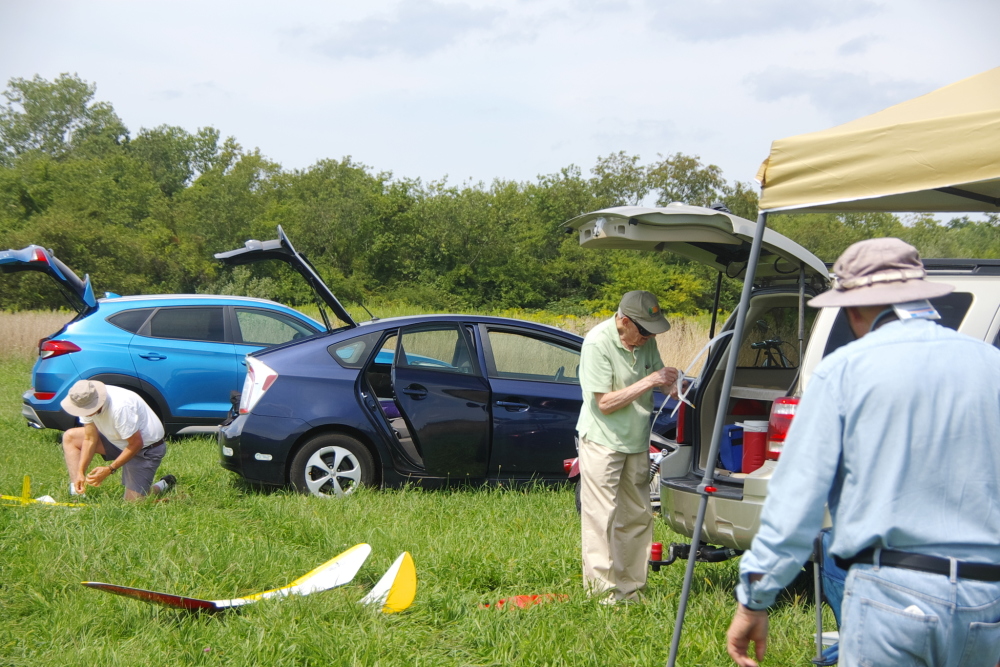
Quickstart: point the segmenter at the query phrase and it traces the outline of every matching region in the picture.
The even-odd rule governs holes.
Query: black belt
[[[950,576],[951,572],[951,564],[950,559],[885,549],[881,549],[877,565],[890,567],[894,567]],[[994,582],[1000,581],[1000,565],[984,563],[957,561],[957,576],[960,578]],[[834,557],[836,564],[843,569],[849,569],[852,564],[875,564],[875,549],[868,548],[847,559]]]

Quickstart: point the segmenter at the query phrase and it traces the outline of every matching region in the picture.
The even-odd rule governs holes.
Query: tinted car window
[[[402,335],[401,348],[403,359],[397,362],[410,367],[469,374],[473,372],[472,358],[465,338],[457,327],[427,328],[405,331]]]
[[[108,322],[124,330],[135,334],[148,318],[153,309],[148,309],[143,309],[127,310],[116,314],[107,318]]]
[[[360,368],[368,358],[370,350],[378,341],[379,333],[375,332],[330,345],[327,349],[332,357],[342,366],[349,368]],[[391,350],[387,361],[383,359],[376,360],[377,363],[391,363]],[[395,337],[391,338],[392,351],[395,346]]]
[[[153,315],[149,327],[149,335],[153,337],[216,342],[225,342],[225,338],[222,307],[180,307],[176,308],[161,308]]]
[[[972,294],[963,292],[954,292],[947,295],[929,300],[941,316],[938,324],[957,331],[971,306],[973,299]],[[848,323],[846,312],[842,308],[836,318],[824,351],[824,357],[842,346],[856,339]]]
[[[799,312],[796,306],[772,308],[758,315],[754,321],[747,321],[743,342],[740,349],[737,365],[742,368],[796,368],[799,364],[798,332],[799,326]],[[805,314],[805,331],[809,332],[816,315],[816,309],[808,308]]]
[[[493,356],[497,377],[504,378],[579,384],[579,351],[551,341],[532,337],[513,332],[490,330],[488,334],[490,346]]]
[[[268,346],[280,344],[293,340],[311,335],[315,332],[300,322],[286,315],[257,309],[235,308],[237,320],[243,344]]]

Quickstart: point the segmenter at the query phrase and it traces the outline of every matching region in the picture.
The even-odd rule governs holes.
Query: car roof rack
[[[947,274],[967,274],[1000,275],[1000,259],[939,258],[921,259],[927,272],[936,275]],[[834,263],[826,262],[825,264],[832,273]]]
[[[1000,275],[1000,259],[976,259],[954,258],[942,258],[940,259],[926,259],[922,260],[925,268],[929,273],[942,274],[950,273],[955,274],[971,274]]]

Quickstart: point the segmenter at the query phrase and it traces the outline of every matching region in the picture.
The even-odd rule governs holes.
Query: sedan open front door
[[[428,474],[454,480],[485,478],[489,459],[491,435],[490,410],[490,388],[480,372],[465,330],[456,323],[441,323],[404,328],[400,332],[392,370],[392,383],[395,397],[416,449]]]

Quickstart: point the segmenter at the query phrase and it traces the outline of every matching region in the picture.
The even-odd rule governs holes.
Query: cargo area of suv
[[[804,313],[808,335],[802,359],[784,341],[782,330],[768,332],[758,325],[763,313],[793,307],[791,297],[762,292],[752,297],[744,338],[740,345],[736,376],[731,397],[726,408],[726,426],[749,420],[767,420],[766,460],[761,467],[748,473],[728,468],[722,455],[714,462],[717,490],[708,501],[702,532],[702,543],[739,550],[748,550],[759,525],[760,516],[769,481],[784,446],[784,434],[794,418],[795,407],[815,367],[828,354],[854,340],[841,309],[810,309]],[[678,432],[678,450],[661,465],[661,513],[670,528],[689,538],[693,533],[700,497],[696,490],[709,463],[708,453],[729,345],[724,340],[717,345],[697,382],[693,403],[697,409],[684,411],[682,432]],[[933,259],[925,261],[929,279],[955,285],[956,292],[932,301],[941,316],[940,324],[996,345],[1000,323],[1000,260]],[[781,346],[789,351],[777,358],[777,368],[768,360],[762,368],[759,354],[765,347],[760,344],[781,339]]]

